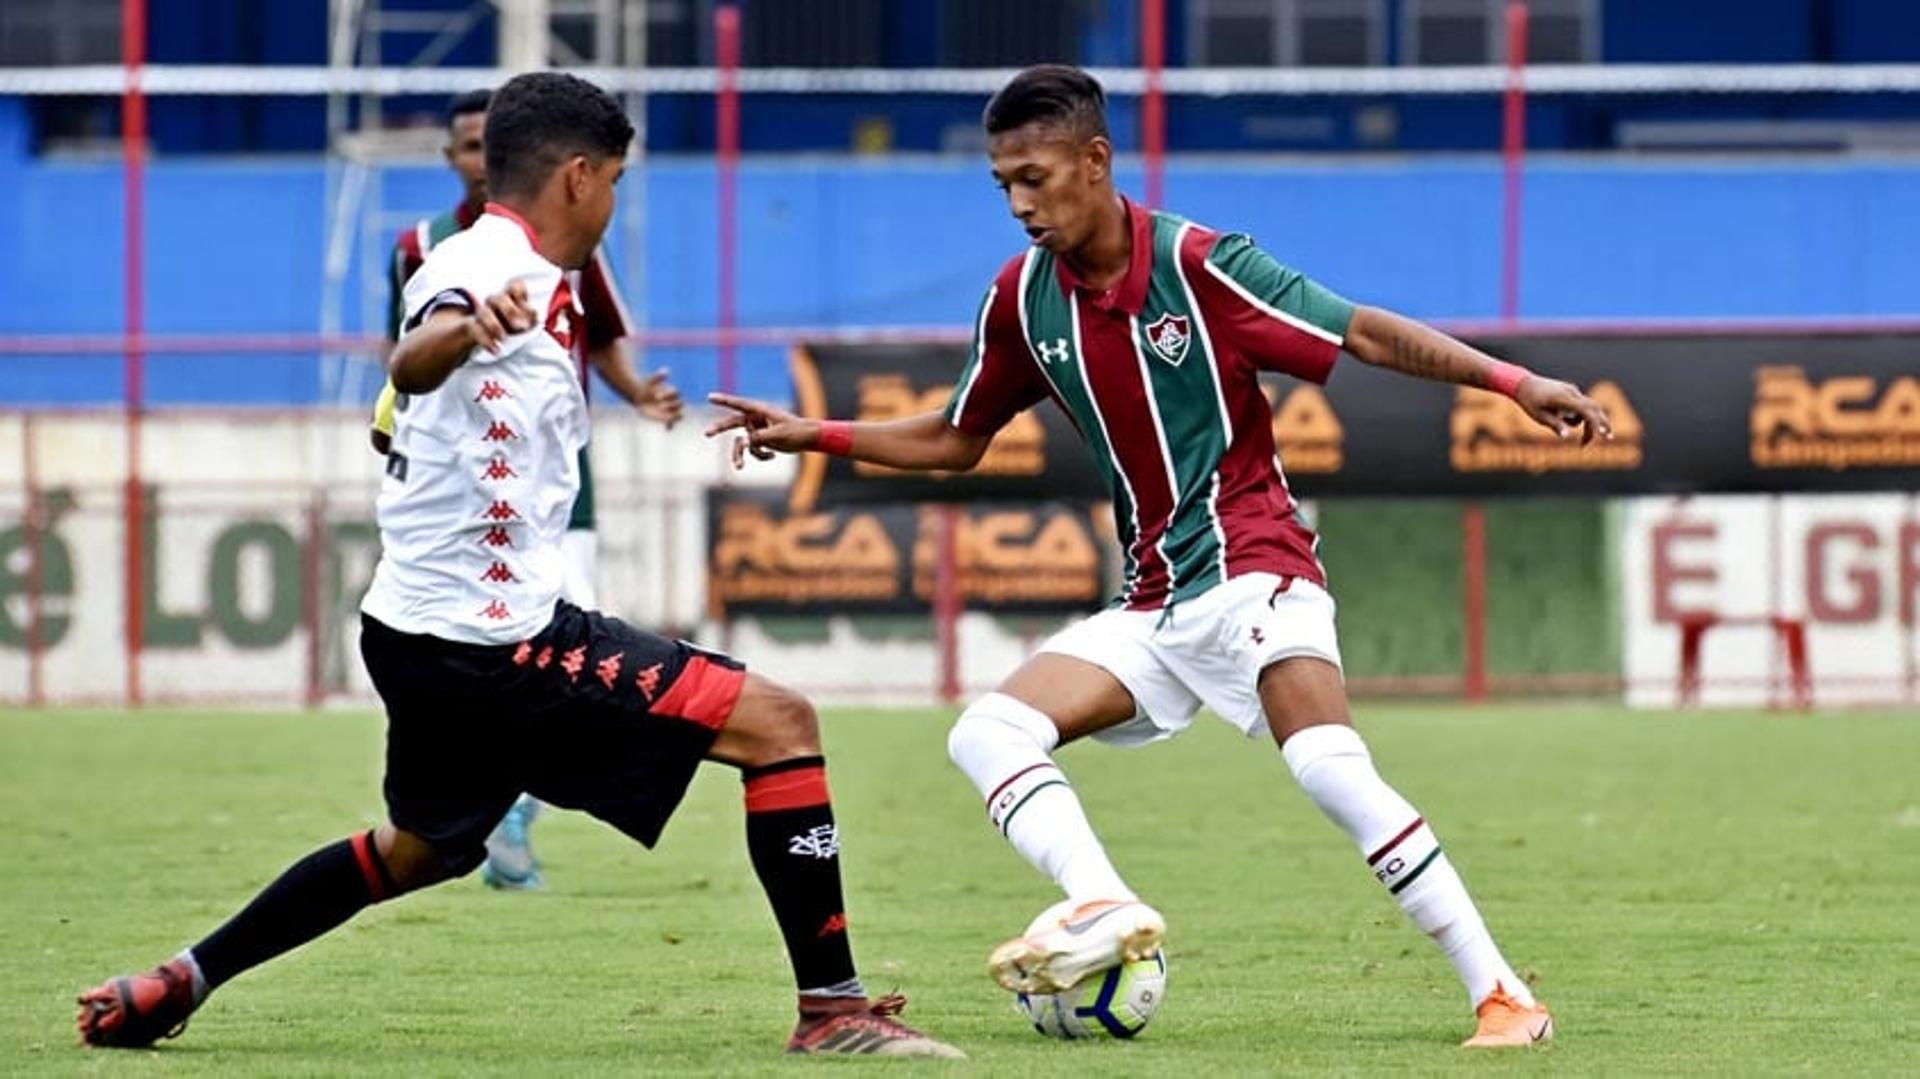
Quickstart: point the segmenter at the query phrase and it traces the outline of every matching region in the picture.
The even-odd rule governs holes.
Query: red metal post
[[[1145,200],[1149,207],[1159,207],[1163,204],[1166,122],[1165,97],[1162,81],[1165,53],[1165,0],[1140,0],[1142,66],[1145,72],[1146,82],[1141,102],[1141,138],[1145,176]]]
[[[1481,702],[1487,698],[1488,678],[1486,651],[1486,561],[1484,512],[1479,502],[1471,502],[1464,508],[1462,519],[1464,632],[1464,657],[1463,688],[1468,701]]]
[[[1527,50],[1528,4],[1523,0],[1510,0],[1506,8],[1508,77],[1505,90],[1503,116],[1503,165],[1501,318],[1511,323],[1519,318],[1522,217],[1523,166],[1526,146],[1524,70]],[[1469,701],[1485,701],[1488,684],[1486,637],[1486,558],[1484,509],[1477,501],[1465,505],[1462,518],[1462,542],[1464,602],[1464,692]]]
[[[1502,318],[1510,321],[1519,318],[1522,217],[1523,167],[1526,148],[1526,97],[1524,73],[1527,50],[1528,4],[1523,0],[1510,0],[1506,8],[1508,74],[1504,98],[1503,121],[1503,219],[1502,242]]]
[[[123,252],[124,330],[129,342],[123,361],[126,453],[125,513],[125,606],[126,688],[128,703],[137,707],[142,701],[141,657],[144,635],[144,515],[141,464],[141,419],[144,408],[144,159],[146,136],[146,103],[140,80],[145,57],[147,0],[122,0],[122,58],[126,81],[121,104],[123,164]]]
[[[935,579],[934,613],[939,651],[939,693],[943,702],[952,703],[959,699],[961,692],[959,665],[958,622],[962,609],[957,537],[960,523],[960,509],[951,503],[939,506],[939,531],[938,560]]]
[[[733,334],[737,324],[737,174],[740,152],[740,107],[737,78],[740,59],[740,12],[735,5],[723,4],[714,8],[715,48],[719,81],[716,99],[716,159],[718,239],[717,263],[718,271],[717,324],[722,336],[718,346],[718,384],[724,392],[733,392],[737,386],[737,347]]]

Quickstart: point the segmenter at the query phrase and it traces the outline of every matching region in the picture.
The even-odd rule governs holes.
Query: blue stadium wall
[[[1920,4],[1906,0],[1600,0],[1596,59],[1611,63],[1852,63],[1920,60]],[[1497,148],[1498,102],[1470,98],[1391,101],[1326,98],[1280,101],[1235,97],[1175,100],[1169,110],[1173,150],[1339,151]],[[974,62],[1009,66],[1049,58],[1112,66],[1131,64],[1139,55],[1137,0],[998,0],[986,7],[1003,13],[1022,5],[1045,9],[1022,21],[1069,23],[1058,54],[1030,55],[1037,42],[1007,41],[992,55],[971,55],[950,30],[956,12],[984,0],[865,0],[818,7],[841,18],[867,10],[880,22],[860,61],[893,68]],[[900,150],[942,151],[971,136],[981,102],[959,97],[774,97],[748,101],[743,136],[747,151],[845,151],[880,136]],[[1616,98],[1536,102],[1531,110],[1534,144],[1545,148],[1600,149],[1619,145],[1622,128],[1631,122],[1726,119],[1913,121],[1920,118],[1920,100],[1911,95],[1796,95],[1770,98]],[[154,63],[323,64],[327,38],[327,0],[150,0],[148,55]],[[161,153],[318,152],[325,142],[325,106],[321,98],[158,98],[151,104],[150,138]],[[653,96],[647,112],[652,150],[697,153],[712,149],[712,102],[700,96]],[[113,132],[119,119],[112,99],[42,98],[32,105],[35,144]],[[649,55],[660,66],[710,64],[709,0],[653,0],[654,8],[681,14],[673,33],[657,34]],[[448,66],[482,67],[494,64],[496,27],[488,6],[468,0],[385,0],[389,11],[469,12],[477,21],[438,62]],[[824,62],[803,49],[752,33],[762,11],[796,0],[744,0],[746,63],[790,66]],[[382,105],[384,123],[434,122],[445,101],[436,97],[396,97]],[[1169,62],[1179,66],[1187,55],[1188,0],[1168,0]],[[1403,63],[1402,0],[1384,0],[1384,61]],[[394,61],[415,55],[430,35],[394,32],[384,40],[381,54]],[[1116,102],[1115,121],[1124,149],[1134,129],[1131,102]]]
[[[1523,305],[1526,316],[1559,318],[1888,316],[1920,312],[1920,162],[1640,162],[1541,158],[1527,173]],[[868,161],[753,160],[741,174],[740,310],[742,325],[965,325],[987,280],[1022,240],[976,159],[897,158]],[[1498,314],[1500,173],[1491,159],[1425,158],[1400,161],[1176,160],[1168,180],[1168,202],[1203,223],[1248,231],[1279,256],[1353,297],[1428,317],[1479,318]],[[161,159],[149,171],[147,327],[157,333],[317,333],[320,323],[326,219],[324,170],[315,160]],[[115,333],[122,310],[120,169],[109,163],[53,163],[0,153],[0,335]],[[714,323],[714,181],[709,161],[656,159],[626,192],[645,199],[645,252],[614,251],[616,266],[636,267],[645,280],[626,291],[653,327],[703,327]],[[321,393],[312,356],[159,357],[150,365],[150,397],[161,402],[310,403]],[[113,400],[120,391],[118,357],[0,357],[0,402],[68,403]],[[382,201],[390,211],[438,212],[454,197],[446,172],[425,166],[386,173]],[[786,391],[785,358],[777,349],[747,349],[741,356],[741,388],[776,396]],[[708,350],[659,356],[693,393],[713,386],[716,361]],[[362,296],[361,274],[382,272],[385,251],[355,251],[345,288],[350,302]],[[346,329],[362,330],[354,302]]]

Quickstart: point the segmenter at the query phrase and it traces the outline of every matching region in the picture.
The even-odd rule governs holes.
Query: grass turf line
[[[1360,714],[1384,774],[1427,813],[1516,967],[1533,974],[1562,1027],[1552,1048],[1490,1061],[1456,1049],[1471,1023],[1452,973],[1372,882],[1350,846],[1295,789],[1274,749],[1207,721],[1175,742],[1133,752],[1074,746],[1062,758],[1121,869],[1169,917],[1170,998],[1151,1028],[1134,1044],[1053,1044],[1031,1033],[984,974],[984,954],[1055,897],[986,825],[973,791],[944,759],[944,712],[830,712],[826,722],[831,781],[841,824],[856,954],[870,989],[909,993],[908,1021],[964,1047],[988,1074],[1227,1074],[1348,1071],[1658,1073],[1907,1073],[1920,1042],[1920,949],[1912,928],[1920,866],[1920,723],[1895,715],[1651,714],[1538,706],[1468,710],[1367,707]],[[0,1074],[195,1074],[760,1073],[808,1066],[777,1055],[791,1022],[791,989],[777,934],[745,858],[738,784],[730,770],[708,766],[653,855],[578,814],[551,813],[534,832],[551,890],[540,895],[493,895],[472,878],[368,911],[338,933],[226,986],[181,1038],[155,1053],[86,1052],[73,1047],[71,996],[103,976],[148,965],[209,930],[300,854],[378,819],[381,727],[375,716],[0,711],[0,950],[12,967],[0,988]]]

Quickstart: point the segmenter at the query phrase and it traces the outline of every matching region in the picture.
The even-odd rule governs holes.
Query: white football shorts
[[[1187,728],[1203,704],[1251,738],[1269,730],[1256,688],[1260,671],[1278,660],[1301,656],[1317,657],[1340,668],[1333,599],[1326,590],[1306,579],[1249,572],[1165,611],[1108,609],[1065,628],[1044,642],[1039,650],[1077,658],[1107,670],[1130,692],[1137,706],[1135,717],[1093,736],[1110,744],[1132,746],[1163,740]]]

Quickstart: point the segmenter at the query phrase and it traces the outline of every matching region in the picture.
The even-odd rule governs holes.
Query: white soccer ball
[[[1143,1030],[1159,1008],[1165,996],[1167,964],[1162,950],[1146,958],[1109,967],[1058,993],[1015,993],[1015,1007],[1041,1035],[1068,1040],[1107,1037],[1129,1039]],[[1051,926],[1064,916],[1063,904],[1042,913],[1027,930],[1029,936]]]

